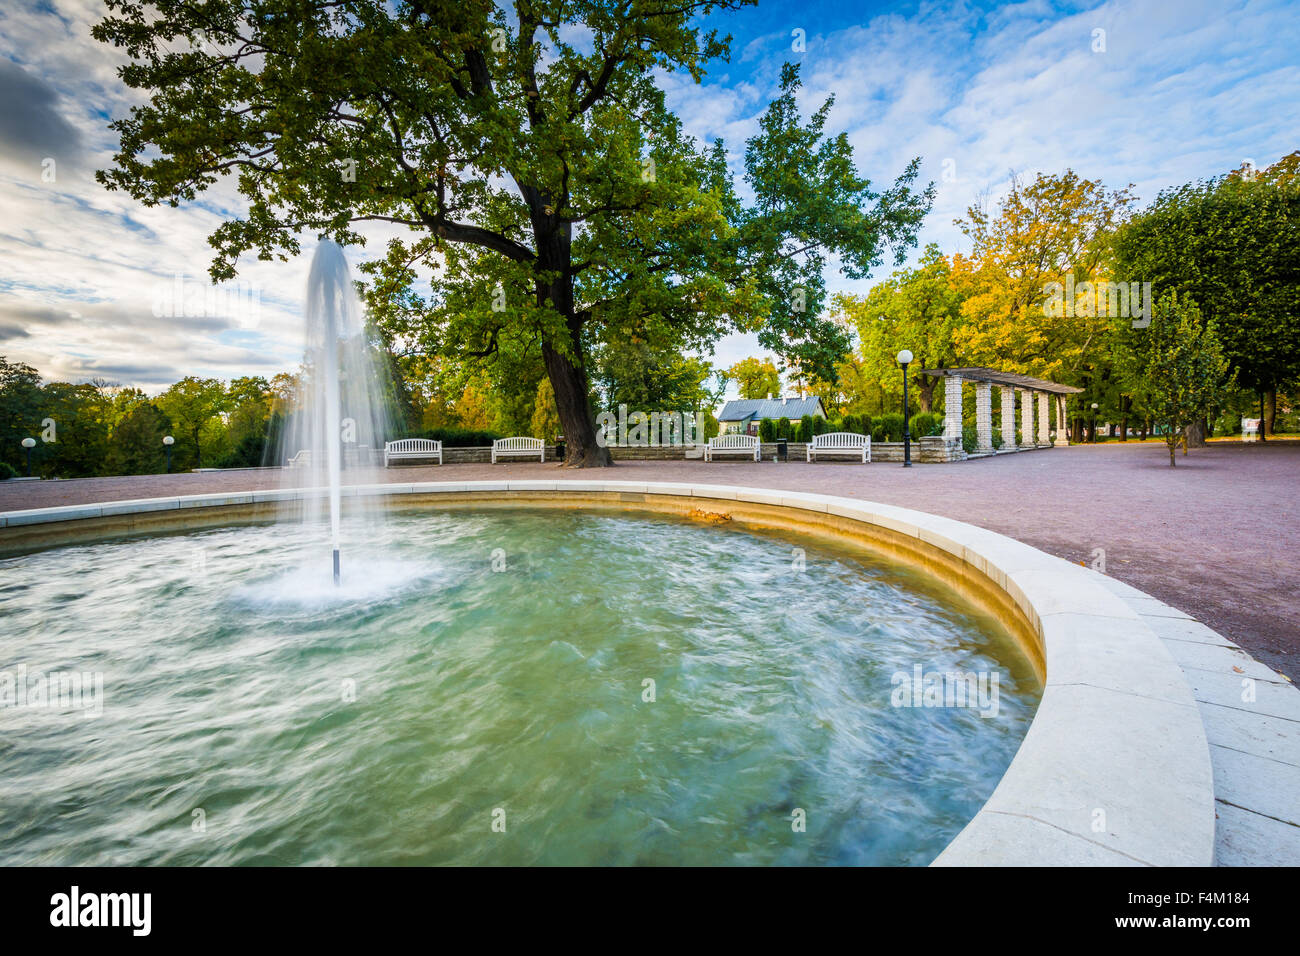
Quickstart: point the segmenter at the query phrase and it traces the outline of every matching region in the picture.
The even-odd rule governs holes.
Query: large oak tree
[[[682,72],[699,81],[709,60],[726,55],[728,40],[698,29],[698,17],[747,5],[748,0],[517,0],[508,11],[484,0],[106,0],[111,13],[94,32],[132,57],[121,77],[151,99],[116,124],[122,150],[101,180],[148,203],[185,203],[229,174],[236,176],[248,213],[216,229],[213,279],[229,279],[246,251],[267,259],[296,254],[303,235],[325,234],[342,243],[363,243],[364,223],[383,220],[408,230],[373,267],[368,301],[381,328],[413,348],[450,355],[490,357],[507,348],[541,350],[573,464],[605,464],[609,455],[596,442],[586,355],[593,344],[625,336],[681,349],[702,348],[730,329],[756,330],[764,346],[829,375],[848,345],[843,332],[823,317],[824,266],[836,254],[847,276],[865,277],[891,247],[900,262],[932,197],[915,189],[916,160],[880,192],[856,171],[846,136],[825,133],[829,102],[804,122],[796,105],[797,67],[783,69],[781,90],[744,149],[745,190],[736,189],[723,144],[697,145],[664,103],[663,76]]]

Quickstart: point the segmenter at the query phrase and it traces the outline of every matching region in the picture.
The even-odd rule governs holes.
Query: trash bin
[[[777,460],[783,462],[788,461],[788,439],[779,439],[776,441],[777,449]]]
[[[565,440],[563,435],[556,436],[555,445],[555,451],[556,459],[562,463],[565,459]]]

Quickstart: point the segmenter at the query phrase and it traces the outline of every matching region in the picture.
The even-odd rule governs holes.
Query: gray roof
[[[922,374],[937,377],[951,377],[958,376],[966,380],[984,382],[1063,395],[1081,393],[1083,389],[1017,373],[1009,373],[982,367],[962,367],[956,368],[922,370]]]
[[[797,419],[805,415],[826,416],[819,396],[810,396],[802,399],[796,398],[777,399],[739,400],[728,401],[718,416],[720,422],[730,422],[769,418],[775,420],[782,418]]]

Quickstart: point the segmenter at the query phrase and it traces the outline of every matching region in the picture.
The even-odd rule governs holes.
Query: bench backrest
[[[542,439],[527,437],[510,437],[494,440],[493,445],[498,451],[505,450],[537,450],[542,448],[544,444]]]
[[[441,442],[437,440],[416,438],[391,441],[385,443],[385,450],[389,452],[438,452],[441,447]]]
[[[753,449],[758,443],[758,436],[743,434],[725,434],[710,439],[709,445],[711,449]]]
[[[868,436],[858,433],[834,432],[813,436],[814,449],[861,448],[865,446],[869,440]]]

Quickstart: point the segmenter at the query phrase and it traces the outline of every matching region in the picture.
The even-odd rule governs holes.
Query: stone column
[[[1021,437],[1020,448],[1033,448],[1037,445],[1034,440],[1033,407],[1032,392],[1028,390],[1022,390],[1021,397]]]
[[[1015,439],[1015,390],[1007,386],[1000,386],[1001,402],[1001,422],[1002,444],[1001,451],[1010,452],[1018,450]]]
[[[1057,396],[1057,426],[1055,444],[1058,446],[1069,446],[1069,437],[1067,413],[1067,400],[1065,395],[1061,394]]]
[[[1039,415],[1038,436],[1038,443],[1040,447],[1051,447],[1049,412],[1049,394],[1041,391],[1038,395],[1038,411]]]
[[[992,386],[989,382],[976,382],[976,419],[977,435],[976,454],[992,454],[994,450],[992,440],[992,412],[991,408]]]
[[[945,376],[945,423],[944,436],[946,440],[960,442],[962,437],[962,389],[963,379],[958,376]]]

